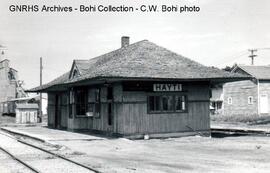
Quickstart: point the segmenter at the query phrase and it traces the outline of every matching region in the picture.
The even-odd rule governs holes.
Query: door
[[[267,94],[263,94],[261,95],[260,96],[260,113],[264,114],[262,113],[268,113],[268,95]]]
[[[61,126],[60,127],[61,117],[61,102],[60,97],[57,93],[55,96],[55,128],[60,128]]]
[[[110,103],[107,103],[107,131],[109,132],[113,132],[113,111],[112,102],[108,102]]]
[[[108,101],[107,106],[107,128],[108,126],[107,131],[109,132],[113,132],[113,121],[114,123],[113,114],[113,90],[112,86],[108,86],[110,87],[107,87],[107,103]]]

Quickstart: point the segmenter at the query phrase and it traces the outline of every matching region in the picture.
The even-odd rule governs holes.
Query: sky
[[[45,83],[50,81],[62,74],[70,70],[73,59],[89,59],[116,49],[120,48],[120,40],[121,36],[129,36],[131,43],[146,39],[175,52],[207,66],[215,66],[221,68],[227,66],[231,66],[235,63],[249,65],[250,61],[248,49],[257,48],[270,48],[270,0],[264,0],[257,1],[243,0],[159,0],[110,0],[109,2],[104,0],[80,0],[76,1],[72,0],[0,0],[0,44],[6,47],[5,57],[9,59],[12,67],[18,70],[20,80],[24,80],[25,88],[31,88],[39,85],[39,58],[43,57],[43,82]],[[138,12],[132,13],[51,13],[29,12],[13,12],[9,11],[9,5],[24,5],[22,4],[35,5],[56,5],[77,7],[82,4],[87,5],[93,4],[137,6],[147,4],[189,6],[195,5],[200,7],[200,11],[196,13],[142,13]],[[270,64],[270,49],[260,49],[255,53],[259,56],[255,58],[255,65],[266,65]]]

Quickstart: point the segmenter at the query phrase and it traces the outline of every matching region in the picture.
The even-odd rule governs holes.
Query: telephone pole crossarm
[[[257,51],[257,49],[249,49],[248,51],[252,54],[248,56],[251,58],[251,65],[254,65],[254,57],[258,56],[253,53]]]

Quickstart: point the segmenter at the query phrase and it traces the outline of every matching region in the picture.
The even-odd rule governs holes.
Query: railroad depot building
[[[194,130],[207,133],[210,131],[209,109],[210,93],[210,87],[212,83],[226,82],[247,79],[247,75],[226,72],[212,67],[207,67],[175,53],[146,40],[140,41],[133,44],[129,44],[129,37],[122,37],[121,48],[103,55],[87,60],[74,60],[70,71],[57,78],[51,82],[39,87],[28,90],[31,92],[43,92],[48,93],[48,126],[55,128],[65,128],[69,130],[87,130],[107,133],[126,137],[130,136],[141,137],[145,134],[155,137],[170,136],[179,136],[185,134],[194,134]]]

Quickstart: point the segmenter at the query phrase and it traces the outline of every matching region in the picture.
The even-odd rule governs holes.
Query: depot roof
[[[226,79],[231,81],[236,80],[247,79],[248,75],[227,72],[214,67],[208,67],[192,60],[153,43],[147,40],[143,40],[116,50],[97,57],[86,60],[74,60],[71,70],[50,82],[44,85],[28,90],[33,92],[44,91],[49,88],[58,85],[66,85],[87,80],[95,80],[103,78],[116,78],[120,80],[123,79],[139,79],[180,80],[205,80]]]

